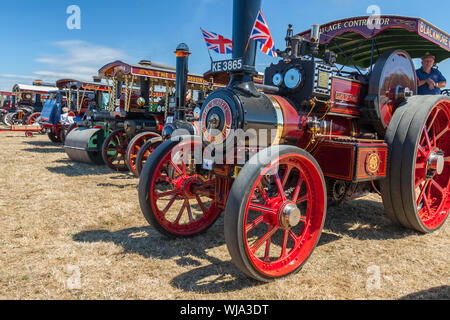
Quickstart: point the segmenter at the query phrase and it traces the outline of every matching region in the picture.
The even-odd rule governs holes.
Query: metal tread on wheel
[[[415,96],[408,99],[395,113],[386,133],[385,140],[389,147],[389,159],[386,179],[380,182],[383,203],[388,216],[391,220],[404,226],[425,233],[431,232],[440,228],[447,218],[450,207],[449,189],[450,185],[450,97],[439,95],[441,96]]]

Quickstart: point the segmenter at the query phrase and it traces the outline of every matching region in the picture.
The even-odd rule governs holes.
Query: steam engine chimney
[[[186,94],[187,87],[188,67],[188,58],[190,54],[188,46],[184,43],[180,43],[177,47],[175,52],[176,56],[176,108],[174,116],[175,119],[184,121],[186,117],[185,116]]]
[[[256,50],[257,48],[255,40],[249,40],[250,35],[256,18],[261,6],[261,0],[234,0],[233,5],[233,53],[232,55],[233,59],[243,58],[244,72],[233,73],[228,87],[239,87],[247,91],[257,92],[254,87],[252,75],[257,74],[255,67]]]

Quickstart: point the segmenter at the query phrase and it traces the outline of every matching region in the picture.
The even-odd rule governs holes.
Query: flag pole
[[[207,45],[208,56],[209,55],[211,63],[213,63],[213,60],[211,55],[210,50]],[[203,37],[203,32],[201,26],[200,29]]]

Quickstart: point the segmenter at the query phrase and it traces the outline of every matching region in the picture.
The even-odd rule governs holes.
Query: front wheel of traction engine
[[[102,148],[102,156],[104,161],[107,166],[116,171],[129,171],[128,167],[126,163],[126,153],[128,145],[130,140],[126,133],[125,129],[116,129],[109,134],[103,143]]]
[[[307,151],[291,146],[273,146],[256,154],[242,169],[234,182],[228,197],[225,214],[225,238],[228,249],[234,263],[247,275],[260,281],[267,282],[290,274],[298,271],[308,259],[318,242],[325,219],[327,205],[325,180],[322,171],[313,157]]]
[[[142,213],[148,222],[159,232],[170,237],[184,237],[193,236],[207,230],[217,219],[221,211],[216,204],[215,193],[215,179],[213,175],[197,173],[194,157],[195,152],[202,151],[202,142],[198,140],[183,139],[178,137],[164,142],[151,153],[144,166],[140,176],[139,187],[139,200]]]
[[[392,220],[406,227],[424,233],[428,233],[439,229],[447,219],[450,206],[450,99],[445,96],[416,96],[409,99],[406,104],[402,106],[403,112],[396,128],[387,132],[386,138],[390,151],[390,161],[388,165],[387,176],[381,184],[384,205],[388,215]]]
[[[126,163],[129,169],[134,175],[138,177],[139,175],[137,171],[137,156],[139,152],[148,140],[155,139],[162,140],[159,134],[151,132],[142,132],[137,135],[132,139],[128,145],[126,153]]]

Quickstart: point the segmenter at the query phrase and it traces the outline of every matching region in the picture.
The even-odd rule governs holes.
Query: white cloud
[[[13,85],[17,83],[31,84],[33,80],[39,79],[45,82],[54,82],[59,79],[66,78],[73,78],[79,80],[91,81],[93,76],[97,75],[98,71],[102,66],[116,60],[135,61],[128,57],[125,53],[120,50],[79,40],[67,40],[53,43],[52,46],[58,54],[45,54],[35,59],[37,66],[34,71],[29,74],[24,75],[12,74],[0,74],[0,90],[10,91]]]
[[[8,74],[0,74],[0,91],[11,91],[13,86],[18,83],[31,84],[33,80],[39,79],[37,78],[39,77],[30,75]]]
[[[128,60],[127,55],[121,51],[116,49],[98,45],[79,40],[69,40],[52,43],[52,44],[62,52],[56,55],[48,55],[37,58],[35,61],[40,63],[46,65],[45,70],[40,70],[34,71],[34,75],[45,76],[54,80],[62,78],[75,78],[81,80],[92,80],[92,76],[97,75],[98,69],[107,63],[117,60]]]
[[[25,75],[9,74],[0,74],[0,78],[5,78],[22,79],[33,79],[34,81],[35,77],[33,76]]]

